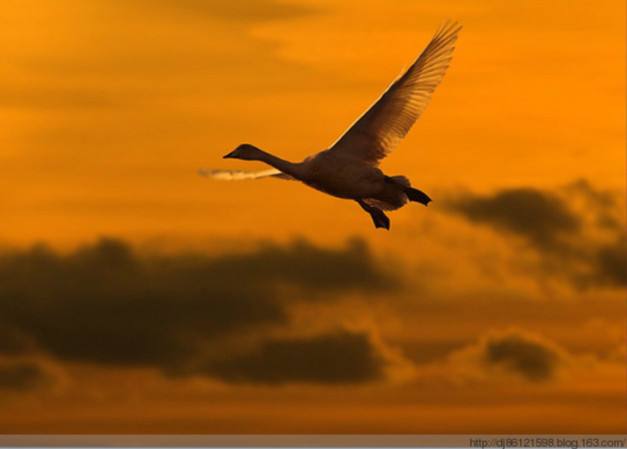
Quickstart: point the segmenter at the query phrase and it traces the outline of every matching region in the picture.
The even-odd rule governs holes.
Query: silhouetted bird
[[[389,229],[391,222],[382,210],[396,210],[411,200],[426,205],[431,201],[427,194],[410,186],[409,180],[403,176],[387,176],[378,167],[379,163],[404,137],[426,107],[435,89],[442,79],[450,63],[461,26],[456,23],[447,23],[440,28],[422,53],[403,75],[394,81],[377,101],[328,149],[308,157],[304,161],[295,163],[284,160],[249,144],[242,144],[223,158],[263,161],[274,169],[255,172],[223,170],[201,170],[200,174],[223,180],[259,179],[267,176],[300,181],[313,188],[337,197],[356,201],[372,217],[375,227]]]

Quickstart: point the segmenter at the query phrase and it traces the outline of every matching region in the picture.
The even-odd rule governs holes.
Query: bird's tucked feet
[[[383,211],[375,207],[371,206],[367,204],[362,200],[357,200],[358,204],[367,212],[371,215],[375,228],[383,228],[389,231],[390,227],[390,221]]]
[[[420,190],[411,187],[407,187],[404,191],[410,201],[418,202],[426,206],[432,201],[430,197],[426,194]]]

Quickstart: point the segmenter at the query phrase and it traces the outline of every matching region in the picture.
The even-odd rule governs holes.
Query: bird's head
[[[232,151],[224,156],[222,158],[231,158],[245,160],[259,160],[261,155],[263,154],[263,151],[256,147],[252,145],[248,144],[241,144],[236,148]]]

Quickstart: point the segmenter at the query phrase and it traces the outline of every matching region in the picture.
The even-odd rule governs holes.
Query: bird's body
[[[269,177],[298,180],[315,189],[335,197],[357,201],[362,208],[370,214],[376,227],[389,228],[389,218],[381,211],[398,209],[411,200],[426,205],[432,200],[424,193],[412,187],[405,176],[387,176],[379,167],[379,163],[404,137],[426,106],[434,89],[440,82],[450,62],[456,39],[461,27],[456,24],[448,24],[439,30],[423,52],[404,74],[391,84],[381,97],[329,148],[296,163],[284,160],[249,144],[242,144],[224,158],[262,161],[275,169],[261,172],[245,172],[218,170],[210,170],[203,173],[219,179],[254,179]]]
[[[377,167],[354,158],[335,155],[331,152],[325,150],[304,161],[306,174],[303,182],[313,188],[320,191],[339,198],[356,200],[363,199],[366,203],[374,205],[385,210],[395,210],[407,203],[408,199],[404,189],[409,186],[409,182],[405,177],[399,176],[391,177],[387,176]]]
[[[384,176],[380,169],[356,159],[335,155],[327,150],[319,153],[303,161],[304,171],[304,177],[302,181],[306,184],[325,193],[341,198],[348,199],[368,198],[377,194],[384,188]]]

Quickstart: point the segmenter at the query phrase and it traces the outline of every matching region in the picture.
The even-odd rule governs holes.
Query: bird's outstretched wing
[[[443,24],[422,53],[403,75],[396,79],[383,94],[330,148],[330,152],[353,157],[376,165],[382,159],[400,142],[427,106],[434,90],[441,81],[450,63],[458,34],[462,27],[456,21]]]
[[[224,170],[218,169],[211,169],[203,168],[198,170],[198,174],[201,176],[209,177],[214,179],[231,181],[259,179],[264,178],[271,177],[288,180],[293,180],[294,178],[276,169],[270,169],[259,171]]]

